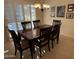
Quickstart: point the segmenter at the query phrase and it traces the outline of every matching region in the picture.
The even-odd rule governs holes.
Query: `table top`
[[[21,30],[17,31],[20,32],[18,33],[22,35],[21,36],[28,40],[32,40],[38,38],[40,35],[40,29],[45,28],[47,28],[51,26],[52,25],[41,25],[37,27],[37,28],[29,30],[24,30],[26,31]]]

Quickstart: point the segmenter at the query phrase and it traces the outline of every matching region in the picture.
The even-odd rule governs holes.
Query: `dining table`
[[[28,41],[30,46],[31,56],[32,56],[31,59],[33,59],[33,45],[36,43],[34,43],[38,38],[39,40],[40,34],[40,29],[51,27],[51,25],[40,25],[36,28],[27,30],[28,29],[24,30],[18,30],[18,32],[24,39]]]

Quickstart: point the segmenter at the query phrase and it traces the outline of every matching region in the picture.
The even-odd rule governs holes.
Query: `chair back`
[[[60,24],[61,24],[61,20],[53,20],[53,25]]]
[[[14,30],[9,30],[10,33],[12,37],[14,44],[15,48],[20,49],[21,47],[20,40],[21,40],[17,35]]]
[[[59,37],[60,31],[60,25],[62,24],[57,24],[53,26],[53,30],[51,31],[52,35],[52,36]]]
[[[35,20],[34,22],[33,20],[34,28],[37,28],[39,26],[40,22],[40,20]]]
[[[44,37],[45,39],[43,40],[47,40],[50,39],[51,27],[47,28],[44,28],[40,29],[40,36]]]
[[[29,21],[25,22],[21,22],[23,29],[31,29],[31,22]]]

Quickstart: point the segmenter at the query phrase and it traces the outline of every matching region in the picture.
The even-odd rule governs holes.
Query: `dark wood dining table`
[[[24,39],[28,41],[30,46],[31,56],[32,56],[31,59],[33,59],[33,47],[31,46],[35,45],[32,43],[40,37],[40,29],[45,28],[51,27],[51,25],[40,25],[36,28],[28,30],[23,30],[25,31],[21,30],[18,30],[18,32]]]

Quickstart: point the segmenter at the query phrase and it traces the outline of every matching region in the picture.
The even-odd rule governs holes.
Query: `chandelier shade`
[[[46,9],[51,7],[47,4],[34,4],[35,9],[36,8],[40,8],[39,9],[43,8]]]

